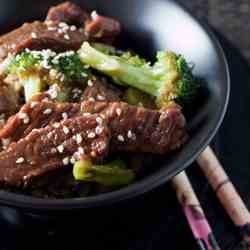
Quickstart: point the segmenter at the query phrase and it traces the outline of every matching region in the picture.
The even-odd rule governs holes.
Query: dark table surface
[[[106,220],[101,222],[93,220],[90,227],[86,220],[86,216],[73,218],[68,221],[66,217],[56,229],[47,225],[43,228],[40,224],[29,225],[26,221],[16,227],[0,220],[0,249],[64,249],[71,250],[75,249],[138,250],[184,249],[197,249],[194,240],[174,194],[168,183],[139,198],[118,205],[109,212],[103,211]],[[250,158],[248,142],[250,138],[250,121],[248,109],[248,102],[250,98],[250,73],[247,61],[250,57],[250,45],[247,40],[247,35],[250,30],[250,25],[247,19],[250,13],[250,4],[248,0],[198,0],[192,1],[180,0],[184,5],[200,18],[207,21],[214,30],[226,53],[230,66],[232,81],[232,89],[228,112],[221,128],[214,142],[216,151],[230,177],[250,209],[250,173],[249,168]],[[195,164],[187,170],[204,209],[222,249],[232,249],[239,241],[239,235],[217,200],[213,192]],[[76,226],[75,220],[77,220],[81,226]]]

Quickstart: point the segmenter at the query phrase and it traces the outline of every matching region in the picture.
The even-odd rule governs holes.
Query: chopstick
[[[250,249],[250,215],[249,211],[227,175],[219,161],[210,147],[207,147],[197,160],[198,164],[214,190],[216,194],[222,205],[234,223],[237,228],[238,228],[243,240],[242,242],[246,249]]]
[[[186,174],[184,170],[172,179],[171,183],[176,192],[177,197],[181,205],[190,227],[194,237],[200,250],[220,250],[209,224],[199,201]]]

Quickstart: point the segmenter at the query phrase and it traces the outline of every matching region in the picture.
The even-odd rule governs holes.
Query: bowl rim
[[[191,13],[178,3],[171,1],[171,3],[183,9],[191,18],[195,20],[208,36],[217,50],[217,54],[221,59],[224,64],[226,76],[225,94],[225,99],[220,113],[216,122],[214,122],[214,126],[209,129],[206,136],[202,142],[200,142],[201,146],[196,148],[192,155],[187,158],[189,159],[184,159],[183,166],[182,168],[175,168],[175,170],[170,173],[166,173],[168,169],[163,167],[160,171],[146,177],[118,190],[106,193],[88,197],[71,198],[61,199],[50,199],[36,198],[28,195],[18,194],[2,190],[0,190],[0,205],[5,205],[26,210],[37,211],[56,211],[60,210],[63,211],[73,209],[80,209],[92,207],[104,206],[113,204],[123,200],[129,199],[149,191],[169,180],[177,174],[185,169],[194,162],[199,155],[209,144],[217,132],[224,118],[228,105],[230,93],[230,75],[229,66],[224,52],[218,40],[208,25],[195,17]]]

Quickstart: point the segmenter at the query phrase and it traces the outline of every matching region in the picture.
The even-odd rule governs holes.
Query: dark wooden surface
[[[250,28],[250,0],[177,0],[188,9],[195,15],[201,19],[205,20],[215,28],[222,34],[239,49],[244,56],[250,61],[250,44],[249,40]]]

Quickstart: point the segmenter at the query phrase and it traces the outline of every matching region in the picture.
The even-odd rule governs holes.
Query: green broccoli
[[[91,73],[87,66],[83,65],[77,53],[73,51],[70,51],[58,54],[50,50],[34,51],[27,50],[17,55],[12,59],[6,70],[6,75],[8,76],[13,75],[17,77],[20,85],[24,87],[25,97],[27,102],[34,94],[36,94],[41,91],[48,85],[56,83],[62,86],[70,86],[77,81],[86,82]]]
[[[157,61],[152,65],[138,56],[135,56],[129,53],[125,53],[120,56],[106,54],[92,47],[88,42],[84,42],[78,53],[82,62],[88,64],[93,68],[111,77],[115,82],[119,84],[136,88],[156,98],[157,107],[165,107],[173,102],[178,102],[181,106],[187,103],[196,96],[197,92],[199,86],[192,74],[192,72],[184,58],[172,52],[158,52],[156,57]]]
[[[155,106],[154,99],[146,93],[134,88],[130,87],[125,90],[123,98],[124,101],[131,105],[137,106],[141,106],[147,108],[155,108]]]
[[[123,161],[119,160],[115,160],[107,164],[103,165],[93,165],[91,161],[86,159],[82,159],[74,164],[73,171],[73,175],[76,180],[80,181],[91,182],[95,182],[102,185],[107,186],[119,186],[126,185],[130,183],[134,180],[135,176],[135,174],[131,169],[127,169],[125,164]]]

